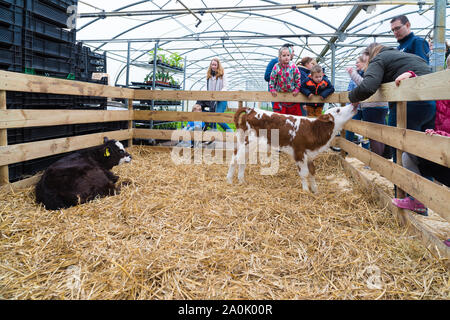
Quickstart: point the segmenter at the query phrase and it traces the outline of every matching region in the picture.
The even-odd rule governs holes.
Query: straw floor
[[[226,185],[225,180],[228,165],[174,165],[169,153],[150,152],[147,147],[134,147],[129,150],[133,157],[133,162],[113,169],[123,178],[133,181],[120,194],[61,211],[47,211],[35,204],[33,189],[0,195],[0,299],[449,299],[449,272],[414,238],[410,237],[385,208],[378,207],[374,200],[359,191],[356,186],[348,182],[334,154],[325,154],[316,159],[318,195],[303,192],[293,161],[282,154],[278,175],[261,177],[258,165],[248,166],[245,185]]]

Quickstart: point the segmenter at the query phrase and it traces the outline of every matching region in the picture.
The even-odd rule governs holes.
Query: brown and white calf
[[[331,108],[322,115],[316,118],[280,114],[258,109],[240,107],[235,114],[234,119],[237,131],[237,146],[232,157],[227,176],[228,183],[232,184],[236,164],[238,168],[238,179],[240,183],[244,183],[245,161],[246,155],[249,151],[249,146],[252,142],[269,144],[271,148],[275,148],[292,156],[297,164],[299,174],[301,178],[303,190],[317,192],[317,188],[314,176],[315,170],[313,159],[320,153],[328,149],[332,140],[342,129],[346,122],[356,114],[356,107],[350,106]],[[278,133],[278,146],[272,145],[273,141],[271,135]],[[308,178],[310,183],[308,188]]]

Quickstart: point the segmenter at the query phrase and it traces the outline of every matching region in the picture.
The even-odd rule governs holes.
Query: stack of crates
[[[22,38],[23,20],[24,0],[0,0],[0,69],[9,71],[22,72]]]
[[[107,78],[103,78],[100,80],[94,80],[92,77],[93,73],[106,73],[106,53],[102,54],[91,52],[90,48],[85,46],[81,43],[77,43],[75,46],[75,80],[79,81],[103,84],[107,84]],[[76,108],[81,109],[88,109],[92,110],[92,108],[106,109],[107,99],[108,98],[84,96],[77,96],[75,99]]]
[[[106,73],[106,55],[97,54],[76,44],[76,31],[68,29],[68,24],[72,14],[67,12],[68,6],[77,5],[78,0],[0,0],[0,70],[10,71],[73,80],[107,84],[103,81],[92,80],[92,72],[99,72]],[[22,92],[9,92],[7,94],[7,109],[76,109],[105,110],[107,99],[94,97]],[[106,124],[92,124],[68,125],[11,129],[7,130],[9,145],[68,137],[75,135],[92,133],[112,130]],[[45,169],[52,163],[65,155],[63,154],[9,165],[10,182],[16,181],[27,176],[31,176]],[[82,70],[86,72],[82,76],[78,74],[80,61],[84,61]],[[78,48],[85,52],[84,56],[78,54]]]

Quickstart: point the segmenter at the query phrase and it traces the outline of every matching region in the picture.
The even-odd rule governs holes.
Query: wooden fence
[[[233,114],[152,111],[140,111],[131,109],[133,100],[199,100],[252,102],[271,101],[303,102],[307,99],[301,95],[294,97],[290,94],[280,94],[275,98],[268,92],[237,91],[229,92],[136,90],[109,86],[0,71],[0,192],[32,185],[36,182],[39,176],[32,177],[15,183],[9,183],[8,172],[8,165],[25,161],[68,152],[102,144],[103,136],[119,140],[146,139],[170,139],[174,131],[167,130],[134,129],[131,125],[132,121],[145,121],[156,120],[181,121],[232,122]],[[405,151],[445,166],[450,167],[450,138],[439,136],[428,136],[423,133],[406,129],[406,101],[445,100],[450,99],[450,71],[446,70],[420,77],[404,80],[398,88],[392,83],[384,84],[368,101],[388,101],[397,102],[397,128],[365,122],[352,120],[346,124],[345,129],[358,133],[364,136],[397,148],[399,153]],[[395,164],[338,136],[334,142],[351,156],[359,159],[403,190],[416,198],[448,221],[450,221],[450,189],[430,181],[403,168],[400,163]],[[57,110],[40,110],[6,109],[6,91],[17,91],[73,95],[94,96],[128,99],[128,110],[119,111]],[[113,121],[129,121],[129,129],[12,145],[7,145],[7,129],[43,126],[108,122]],[[424,229],[413,215],[390,205],[390,198],[378,190],[379,199],[391,207],[392,211],[417,234],[421,237],[429,249],[449,260],[450,250],[442,242]],[[344,104],[349,102],[347,92],[339,92],[328,97],[325,102]],[[343,159],[343,167],[369,189],[373,191],[373,187]],[[219,139],[224,141],[235,133],[222,133]],[[317,97],[309,101],[323,102]],[[150,147],[160,151],[171,149]]]

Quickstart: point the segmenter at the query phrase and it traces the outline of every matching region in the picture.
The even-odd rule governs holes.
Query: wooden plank
[[[315,102],[319,103],[326,102],[332,102],[337,103],[340,101],[340,97],[338,93],[334,93],[324,100],[315,95],[312,99],[309,99],[301,93],[295,98],[292,93],[278,93],[277,97],[273,97],[271,93],[264,91],[187,91],[151,90],[135,90],[134,100],[183,100],[196,101],[200,100],[207,101],[243,101],[258,102],[262,101],[285,102]]]
[[[68,124],[91,123],[105,122],[122,121],[132,119],[133,115],[133,111],[119,110],[110,111],[102,110],[23,110],[0,110],[0,129],[5,128],[17,128],[43,126],[63,125]]]
[[[407,102],[405,101],[400,101],[402,102],[397,102],[397,107],[396,105],[397,113],[397,128],[404,129],[406,129],[407,125]],[[403,166],[402,162],[402,158],[403,150],[398,148],[396,150],[396,161],[399,166]],[[398,198],[402,198],[406,197],[406,195],[404,191],[396,186],[397,187],[396,194]],[[404,139],[401,140],[404,141]]]
[[[177,141],[181,140],[186,141],[194,140],[194,136],[196,141],[212,141],[213,136],[215,141],[235,141],[235,132],[204,131],[206,132],[199,131],[193,132],[194,131],[178,130],[165,130],[143,129],[134,129],[134,138],[141,139],[149,139],[170,140]]]
[[[0,185],[8,184],[9,182],[9,174],[8,167],[7,165],[5,166],[0,166]],[[6,146],[7,146],[8,142],[7,135],[7,130],[0,127],[0,148]],[[0,112],[6,110],[7,107],[6,102],[6,91],[2,90],[0,92]],[[1,120],[1,115],[0,118]]]
[[[449,222],[450,220],[450,189],[443,185],[439,185],[412,172],[367,150],[357,146],[353,143],[348,141],[343,138],[337,137],[337,145],[345,150],[349,155],[358,159],[401,188],[423,203]]]
[[[418,131],[393,127],[367,122],[356,120],[350,120],[344,127],[345,129],[362,135],[402,150],[445,166],[450,167],[450,138],[436,135],[430,136]]]
[[[134,100],[130,99],[128,101],[128,109],[129,113],[128,118],[128,127],[129,129],[133,129],[133,115],[134,117],[133,110],[133,101]],[[131,137],[128,141],[128,147],[131,147],[133,144],[133,137]]]
[[[69,80],[40,76],[17,73],[16,72],[0,71],[0,90],[48,93],[57,94],[80,95],[119,98],[133,98],[134,94],[134,89],[122,88],[105,85]]]
[[[134,120],[143,120],[150,121],[148,120],[169,121],[184,121],[182,122],[191,121],[218,122],[233,123],[234,113],[225,113],[195,112],[187,112],[165,111],[150,111],[134,110]]]
[[[0,147],[0,166],[10,164],[26,161],[47,156],[69,152],[95,146],[103,144],[103,137],[108,137],[109,139],[124,140],[130,139],[133,134],[133,129],[128,130],[124,130],[105,132],[87,135],[49,140],[13,145],[5,147]]]
[[[393,102],[402,101],[416,101],[439,100],[446,100],[450,99],[450,78],[450,70],[445,70],[418,77],[407,79],[402,81],[399,87],[396,86],[394,82],[382,84],[379,90],[368,99],[364,101],[368,102],[382,102],[389,101]],[[342,92],[340,95],[340,103],[349,103],[348,92]]]
[[[432,252],[434,256],[442,259],[447,268],[450,268],[450,248],[445,245],[441,240],[425,228],[421,222],[415,217],[415,214],[409,211],[398,208],[392,204],[391,197],[388,195],[349,163],[344,159],[342,157],[340,161],[345,172],[351,176],[359,186],[363,188],[367,194],[373,195],[379,202],[382,207],[387,207],[395,217],[399,220],[402,225],[406,226],[411,234],[418,236],[426,248]]]
[[[0,193],[5,194],[10,192],[14,192],[21,189],[25,189],[33,186],[37,184],[42,175],[42,173],[41,173],[29,178],[28,178],[12,183],[2,186],[0,186]]]

